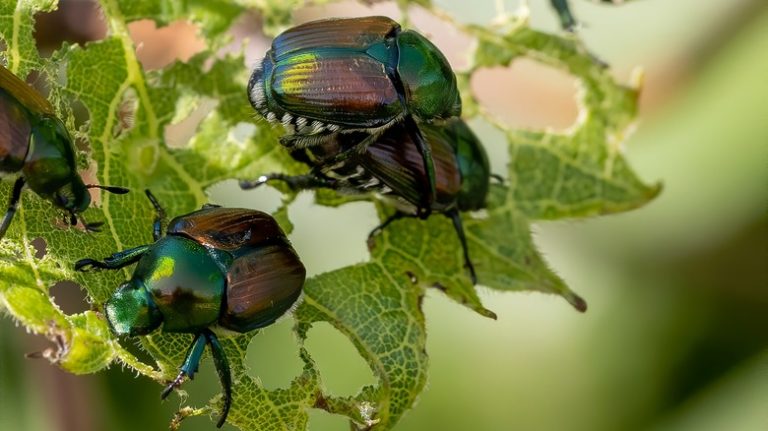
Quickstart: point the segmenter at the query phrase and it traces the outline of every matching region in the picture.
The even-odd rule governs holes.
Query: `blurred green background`
[[[503,294],[480,288],[484,304],[498,314],[498,321],[482,318],[436,291],[429,292],[424,306],[429,336],[430,378],[418,404],[400,423],[397,430],[768,430],[768,3],[763,0],[639,0],[617,8],[572,0],[575,13],[584,24],[581,35],[592,52],[609,63],[620,81],[628,82],[636,65],[646,70],[639,127],[626,146],[627,157],[644,181],[664,183],[662,195],[644,208],[629,213],[587,220],[536,224],[536,240],[554,269],[590,303],[587,314],[578,314],[559,298],[537,294]],[[95,376],[71,376],[41,360],[25,359],[24,354],[47,348],[45,339],[29,336],[5,317],[0,322],[0,430],[41,430],[62,431],[164,429],[179,403],[178,396],[159,403],[160,386],[117,367]],[[567,77],[524,61],[505,70],[479,71],[471,84],[482,102],[505,122],[523,126],[565,128],[575,115],[574,88]],[[291,238],[310,271],[317,273],[366,259],[365,236],[376,220],[372,205],[357,202],[338,209],[313,207],[311,194],[303,194],[291,210],[296,228]],[[327,324],[312,329],[307,343],[331,393],[351,394],[374,378],[349,341]],[[285,386],[301,369],[290,317],[256,335],[247,355],[255,373],[269,389]],[[83,10],[94,10],[88,2],[68,2],[57,13],[39,17],[38,35],[41,45],[98,38],[99,24],[83,20]],[[517,2],[440,0],[436,3],[464,21],[487,24],[504,8],[514,12]],[[274,209],[279,197],[273,190],[240,193],[232,182],[215,186],[211,198],[221,204]],[[461,50],[469,46],[444,26],[416,11],[413,22],[430,32],[456,68],[461,66]],[[347,4],[308,8],[296,14],[301,20],[334,15],[395,14],[391,4],[355,8]],[[219,390],[211,363],[205,363],[197,380],[186,386],[192,401],[202,402]],[[507,157],[500,135],[482,122],[473,122],[500,171]],[[560,30],[545,0],[530,1],[532,26],[551,31]],[[82,309],[82,293],[66,283],[53,289],[58,302],[68,313]],[[317,410],[310,413],[311,431],[349,429],[344,419]],[[207,418],[190,418],[183,430],[215,429]],[[187,55],[176,37],[183,29],[165,35],[178,58]],[[144,54],[156,49],[147,39]]]

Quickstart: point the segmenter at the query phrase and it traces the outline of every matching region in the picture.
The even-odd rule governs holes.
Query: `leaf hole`
[[[516,60],[508,67],[480,68],[472,75],[471,88],[479,102],[496,118],[508,126],[519,128],[565,130],[574,124],[578,118],[579,112],[577,97],[578,80],[563,71],[526,58]]]
[[[248,372],[251,376],[260,380],[265,388],[270,389],[286,388],[290,386],[291,381],[302,373],[303,363],[299,356],[299,350],[295,335],[292,330],[293,319],[283,318],[274,324],[260,330],[252,339],[247,349],[245,361],[249,368]]]
[[[79,133],[85,124],[86,125],[90,118],[90,115],[88,110],[84,103],[78,99],[68,99],[68,105],[74,119],[75,128]],[[79,149],[83,150],[87,149],[87,140],[80,136],[76,136],[76,143]]]
[[[322,409],[316,408],[312,408],[308,410],[309,421],[307,430],[312,431],[333,431],[345,429],[349,429],[350,423],[349,418],[343,415],[330,413]]]
[[[77,283],[69,280],[56,282],[50,289],[49,293],[55,304],[66,314],[70,315],[84,312],[92,308],[88,300],[87,292]]]
[[[206,191],[209,195],[212,202],[223,206],[253,209],[269,213],[273,213],[280,207],[282,200],[282,196],[280,192],[273,188],[264,186],[245,191],[241,189],[237,180],[226,180],[217,183],[209,187]]]
[[[218,106],[218,101],[212,98],[204,97],[181,97],[176,104],[176,113],[175,117],[169,124],[165,126],[164,135],[167,146],[171,148],[184,148],[196,134],[200,123]]]
[[[47,253],[47,244],[45,240],[41,237],[37,237],[31,241],[31,245],[35,248],[35,258],[39,259],[43,259]]]
[[[263,17],[251,11],[246,11],[237,18],[229,29],[227,33],[232,37],[232,41],[223,47],[217,52],[217,56],[221,58],[228,54],[238,54],[243,53],[246,67],[250,70],[255,63],[263,58],[265,54],[270,48],[272,39],[265,36],[263,32]]]
[[[146,70],[160,69],[177,60],[184,62],[206,48],[204,40],[198,36],[198,27],[189,21],[183,20],[175,21],[166,26],[158,28],[153,20],[144,19],[128,23],[128,30],[136,48],[136,55]]]
[[[325,322],[317,322],[312,325],[305,344],[320,371],[323,385],[327,393],[336,396],[349,396],[357,394],[363,386],[376,384],[377,380],[368,365],[349,339],[329,323]]]
[[[105,39],[107,32],[107,26],[101,9],[96,1],[61,1],[53,12],[39,12],[34,15],[34,35],[38,49],[42,56],[48,56],[55,50],[60,48],[64,41],[83,45],[87,42]]]
[[[374,207],[368,202],[349,202],[335,208],[313,204],[313,193],[300,193],[296,200],[289,208],[290,217],[295,227],[290,237],[291,242],[308,270],[307,277],[364,261],[369,257],[366,242],[369,233],[378,223]]]

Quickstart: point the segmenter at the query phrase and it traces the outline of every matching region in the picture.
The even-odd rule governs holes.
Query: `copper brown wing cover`
[[[260,211],[245,209],[214,207],[216,208],[207,208],[173,219],[168,227],[168,234],[180,234],[196,241],[206,246],[225,251],[236,251],[244,247],[254,247],[279,240],[285,240],[285,235],[275,220],[268,214]]]
[[[9,94],[4,90],[0,89],[0,171],[7,172],[17,172],[23,167],[24,161],[29,148],[31,125],[24,108]]]
[[[291,308],[300,295],[306,274],[305,269],[293,249],[288,246],[277,245],[257,248],[235,260],[227,273],[226,305],[219,322],[227,328],[243,332],[269,325]]]
[[[350,19],[331,19],[314,21],[294,27],[282,33],[273,40],[272,47],[272,57],[277,61],[297,51],[304,50],[312,50],[318,48],[336,48],[365,50],[369,45],[379,42],[389,36],[394,36],[400,29],[399,24],[389,18],[380,16],[373,16]]]

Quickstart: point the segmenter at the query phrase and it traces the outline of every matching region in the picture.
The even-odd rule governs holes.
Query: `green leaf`
[[[0,37],[7,49],[0,56],[20,77],[38,69],[51,88],[51,98],[72,133],[87,145],[79,160],[89,181],[129,187],[133,192],[122,197],[100,192],[85,217],[106,222],[102,234],[89,234],[66,225],[53,207],[27,190],[15,220],[0,246],[0,303],[5,312],[32,332],[46,336],[55,343],[43,355],[70,373],[94,373],[117,361],[162,384],[176,375],[192,335],[156,333],[141,338],[141,345],[155,361],[146,364],[127,351],[111,333],[99,309],[118,285],[130,276],[130,270],[74,273],[73,262],[84,257],[101,258],[119,250],[151,242],[153,212],[141,190],[150,188],[171,216],[187,213],[207,202],[206,188],[225,179],[251,179],[268,172],[300,173],[307,170],[278,145],[279,131],[255,119],[244,92],[249,73],[241,55],[217,56],[216,50],[228,43],[227,28],[249,8],[262,13],[268,35],[290,24],[292,11],[304,1],[101,1],[109,32],[105,39],[82,46],[64,46],[49,59],[40,59],[32,35],[34,13],[53,9],[56,2],[21,0],[0,3]],[[533,31],[520,19],[507,28],[468,27],[452,23],[478,41],[471,68],[458,76],[467,117],[480,116],[501,129],[509,142],[510,162],[505,185],[494,185],[487,209],[462,215],[470,250],[481,284],[497,290],[533,290],[560,295],[578,310],[587,306],[546,263],[531,238],[531,220],[589,216],[627,210],[649,202],[660,190],[637,179],[621,155],[621,144],[633,126],[638,90],[618,85],[578,40]],[[289,386],[269,391],[246,372],[245,353],[253,332],[222,340],[232,368],[234,400],[228,422],[243,430],[306,429],[310,407],[347,416],[357,429],[391,429],[416,400],[427,380],[426,335],[421,303],[427,288],[436,288],[483,316],[495,318],[496,314],[484,307],[465,270],[461,249],[450,220],[438,213],[426,220],[400,219],[371,240],[370,260],[313,277],[306,282],[303,302],[294,313],[303,370]],[[522,55],[564,70],[578,79],[583,88],[580,122],[565,134],[510,129],[490,116],[470,93],[469,80],[480,67],[505,66]],[[350,339],[378,380],[351,397],[334,397],[323,388],[321,375],[304,345],[310,328],[317,322],[328,322]],[[189,19],[199,28],[208,48],[188,61],[147,73],[141,68],[126,24],[143,18],[165,25],[179,19]],[[48,289],[60,280],[76,280],[87,292],[94,309],[74,315],[63,314],[51,297]],[[169,145],[168,131],[197,111],[203,115],[191,138]],[[206,406],[181,408],[171,425],[178,428],[185,417],[203,414],[218,416],[222,397],[216,396]],[[333,207],[372,196],[345,196],[318,190],[317,202]],[[289,231],[292,194],[287,192],[275,217]],[[76,131],[70,104],[76,101],[86,108],[89,120]],[[40,259],[31,241],[44,238],[47,254]],[[0,201],[7,201],[11,185],[7,180],[0,184]],[[434,11],[429,1],[398,1],[402,9],[416,3]],[[378,212],[383,218],[390,209],[378,202]]]

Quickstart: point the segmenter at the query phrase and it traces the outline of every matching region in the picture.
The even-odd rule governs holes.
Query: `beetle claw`
[[[167,398],[173,390],[181,385],[184,381],[187,376],[186,372],[181,371],[174,380],[165,387],[161,394],[161,399],[163,400]]]
[[[95,222],[93,223],[86,223],[84,224],[86,231],[91,232],[99,232],[102,230],[100,229],[103,224],[103,222]]]
[[[267,183],[270,177],[266,175],[261,175],[258,179],[250,181],[248,180],[241,180],[239,183],[240,188],[244,190],[252,189],[257,188]]]
[[[91,268],[93,267],[97,267],[97,265],[95,265],[99,262],[93,259],[85,258],[87,259],[82,259],[77,261],[75,264],[75,271],[79,271],[83,272],[87,271]]]

